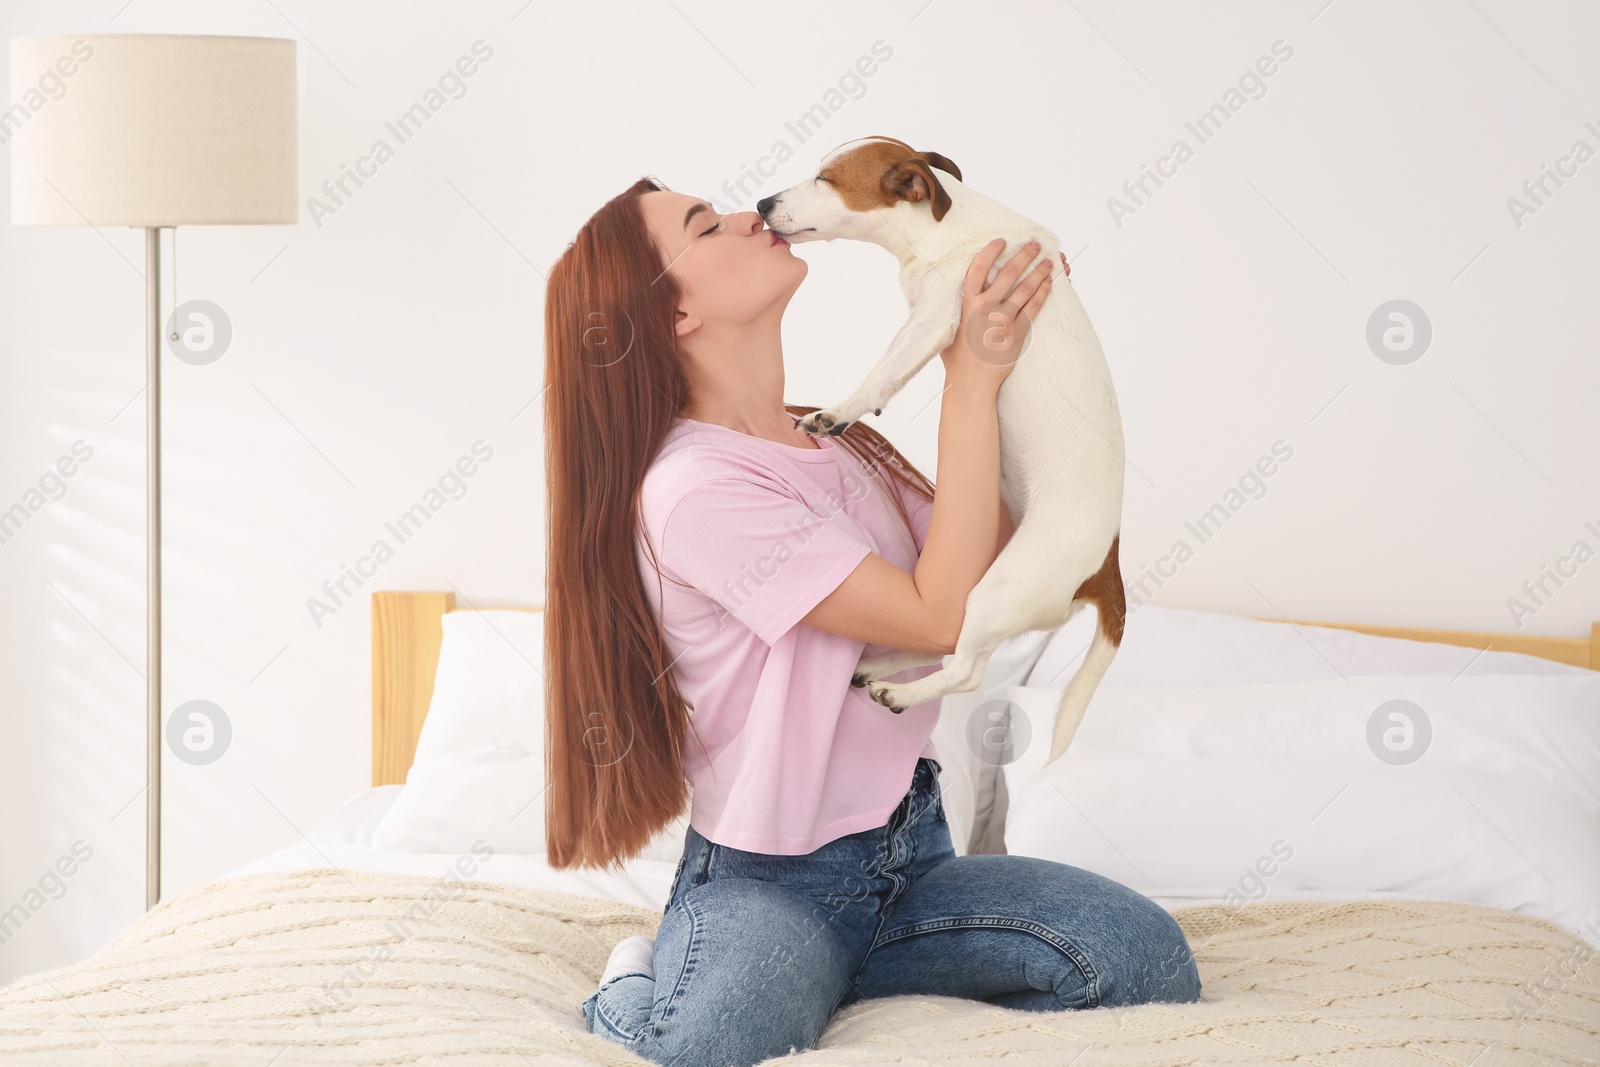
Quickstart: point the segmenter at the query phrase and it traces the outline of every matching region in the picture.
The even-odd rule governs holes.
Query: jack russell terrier
[[[939,671],[906,684],[879,681],[902,670],[942,659],[899,649],[860,661],[853,682],[896,713],[925,701],[978,688],[993,651],[1005,640],[1023,632],[1061,627],[1089,602],[1097,607],[1098,627],[1082,664],[1065,688],[1057,710],[1048,764],[1065,752],[1121,642],[1126,602],[1117,558],[1125,464],[1121,423],[1112,380],[1097,336],[1071,286],[1056,287],[1029,328],[1026,348],[999,390],[1000,494],[1015,523],[1015,533],[968,596],[962,628],[949,663]],[[953,341],[960,322],[962,282],[975,256],[996,236],[1008,242],[985,283],[991,282],[1005,257],[1031,239],[1040,241],[1040,257],[1062,256],[1055,234],[963,184],[957,166],[939,153],[916,151],[903,141],[877,136],[848,142],[825,157],[817,175],[756,204],[758,212],[775,235],[794,243],[842,238],[878,243],[896,256],[911,315],[863,382],[846,400],[808,415],[799,425],[812,436],[837,435],[868,412],[877,414],[931,359]]]

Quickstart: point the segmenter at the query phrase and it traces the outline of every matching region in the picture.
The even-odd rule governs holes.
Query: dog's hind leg
[[[1045,621],[1023,614],[1019,606],[1037,604],[1041,582],[1037,560],[1050,557],[1032,542],[1031,527],[1020,527],[968,595],[961,630],[954,651],[943,669],[921,678],[901,683],[868,680],[867,689],[874,700],[898,711],[953,693],[970,692],[980,685],[987,665],[995,649],[1013,635],[1055,623],[1055,619]],[[1062,601],[1071,595],[1063,592]]]
[[[1125,598],[1118,561],[1118,538],[1114,538],[1101,569],[1079,587],[1075,601],[1095,603],[1097,614],[1096,631],[1082,663],[1065,688],[1058,705],[1052,736],[1051,749],[1045,765],[1052,763],[1064,753],[1072,741],[1093,695],[1119,649],[1126,617]]]
[[[892,649],[887,652],[860,660],[852,678],[852,686],[864,686],[868,681],[885,678],[908,668],[938,662],[943,658],[943,654],[923,653],[908,650]]]

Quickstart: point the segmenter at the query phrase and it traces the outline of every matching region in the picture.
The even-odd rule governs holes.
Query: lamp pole
[[[161,675],[161,632],[160,354],[162,329],[160,299],[160,227],[146,227],[147,341],[147,611],[147,814],[146,905],[148,911],[160,901],[162,696]]]

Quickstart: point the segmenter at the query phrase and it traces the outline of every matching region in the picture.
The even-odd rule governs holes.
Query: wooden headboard
[[[455,593],[381,591],[372,593],[372,747],[373,785],[403,784],[412,762],[419,734],[431,700],[442,637],[442,615],[455,609]],[[1345,629],[1369,634],[1535,656],[1600,671],[1600,622],[1593,625],[1590,638],[1565,638],[1275,619],[1264,621]],[[541,611],[542,606],[514,610]]]
[[[372,785],[403,784],[413,760],[418,739],[431,701],[442,640],[442,616],[455,609],[455,592],[380,591],[372,593]],[[543,611],[541,607],[496,610]]]

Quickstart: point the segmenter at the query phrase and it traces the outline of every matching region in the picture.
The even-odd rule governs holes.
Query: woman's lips
[[[769,231],[771,234],[771,239],[770,244],[777,244],[781,243],[786,245],[789,244],[785,239],[776,233],[776,231]]]

